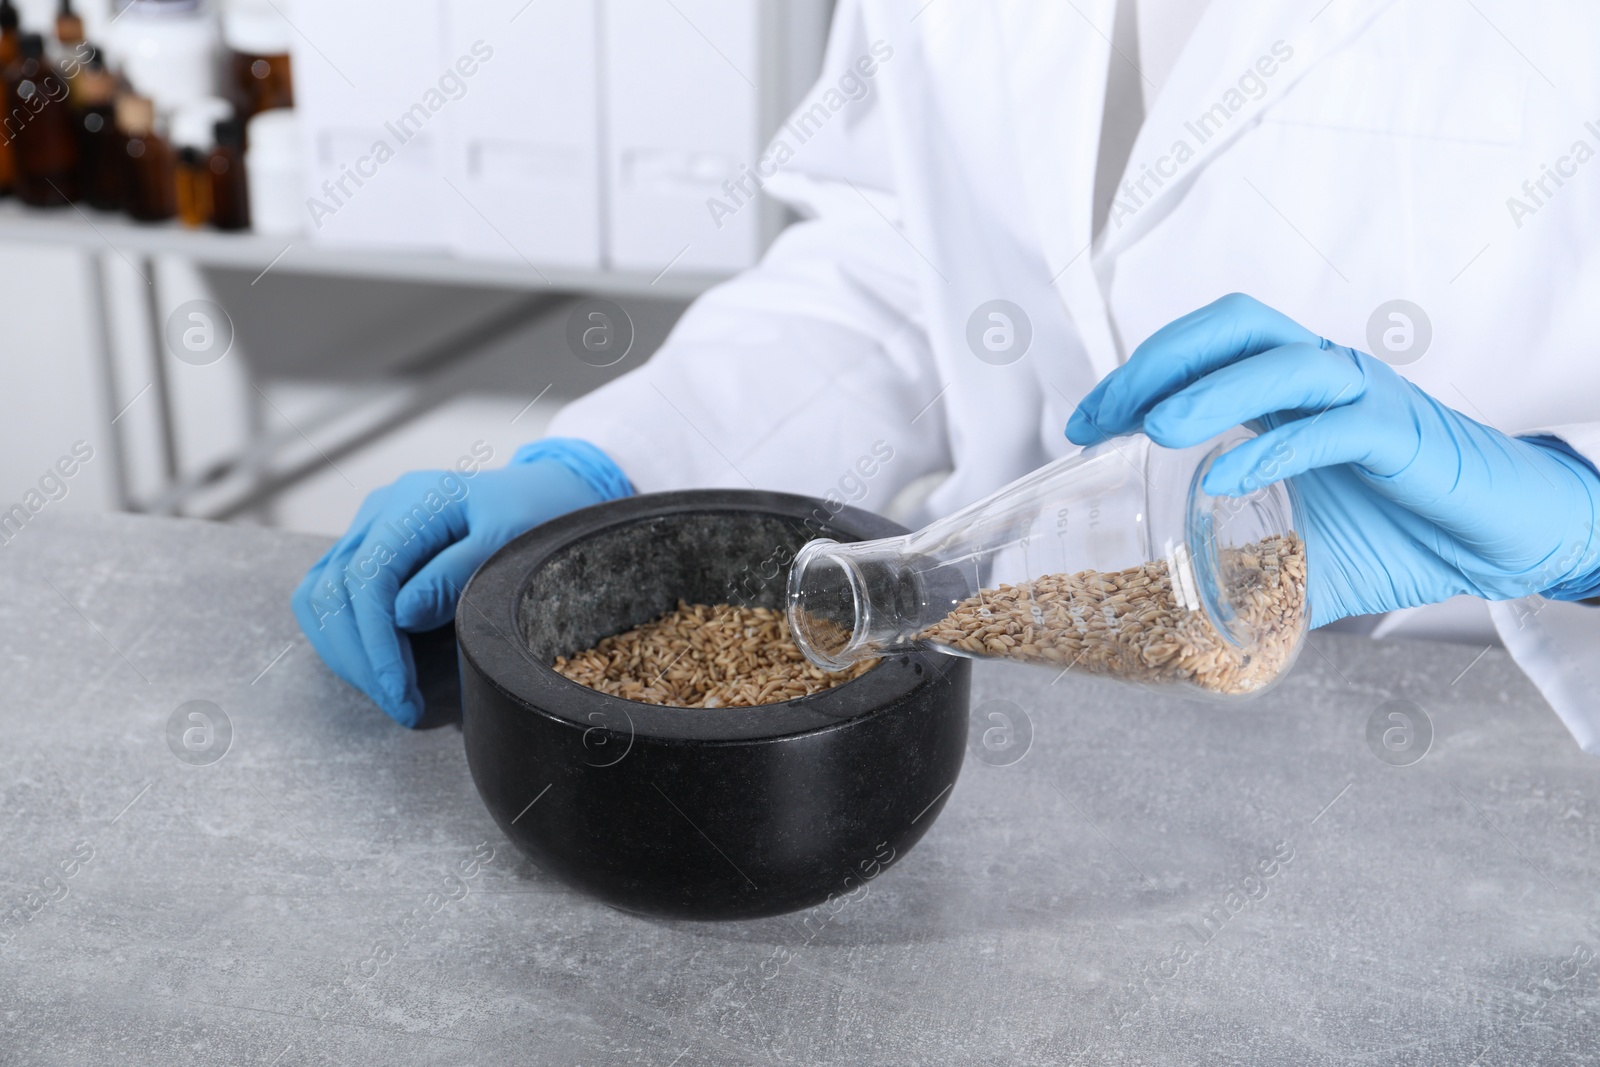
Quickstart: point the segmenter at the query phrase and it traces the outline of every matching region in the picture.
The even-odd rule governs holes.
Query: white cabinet
[[[444,15],[440,0],[388,0],[380,7],[348,0],[297,0],[289,16],[297,31],[292,57],[307,176],[307,229],[315,241],[338,245],[443,249],[449,245],[450,213],[441,210],[448,129],[449,101],[437,84],[447,65],[442,35]]]
[[[297,100],[308,167],[306,226],[313,240],[341,245],[448,249],[463,257],[595,270],[733,272],[754,262],[779,226],[775,207],[734,190],[744,176],[819,66],[829,0],[390,0],[379,8],[356,0],[296,0],[290,14],[298,32],[294,53]]]
[[[659,271],[671,263],[684,270],[731,271],[752,263],[760,249],[759,204],[751,204],[729,215],[714,216],[707,202],[732,196],[724,185],[739,179],[742,167],[754,164],[763,146],[760,124],[760,6],[753,0],[606,0],[603,64],[607,116],[606,178],[610,212],[610,261],[619,269]]]
[[[450,244],[460,255],[597,269],[602,266],[599,85],[595,72],[598,14],[596,0],[474,0],[470,2],[447,3],[449,53],[454,56],[488,53],[449,114],[451,134],[444,171],[450,185],[444,192],[454,216]]]

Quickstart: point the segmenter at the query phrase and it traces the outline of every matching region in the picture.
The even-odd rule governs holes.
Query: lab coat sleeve
[[[838,9],[822,76],[801,111],[856,71],[848,86],[867,81],[866,95],[849,100],[801,144],[790,125],[780,129],[765,159],[777,159],[779,141],[793,151],[764,187],[803,218],[781,234],[758,265],[701,296],[682,317],[663,346],[642,366],[566,406],[553,421],[550,434],[589,440],[612,458],[641,493],[692,487],[754,487],[804,493],[880,510],[917,476],[950,468],[937,370],[921,323],[915,253],[890,225],[899,215],[878,85],[860,77],[859,57],[872,54],[855,3],[847,0]],[[885,61],[874,78],[889,75]]]
[[[1600,607],[1535,596],[1488,605],[1497,630],[1507,650],[1539,689],[1585,752],[1600,756]],[[1553,436],[1600,470],[1600,424],[1580,424],[1535,430],[1523,436]]]

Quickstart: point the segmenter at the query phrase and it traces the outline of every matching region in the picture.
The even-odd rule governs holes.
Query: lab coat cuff
[[[525,445],[512,456],[511,463],[519,465],[545,460],[557,462],[579,477],[600,496],[601,502],[614,500],[634,495],[635,489],[624,473],[608,455],[592,444],[578,438],[545,438]]]

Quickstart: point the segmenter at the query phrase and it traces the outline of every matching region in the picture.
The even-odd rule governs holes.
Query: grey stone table
[[[1580,754],[1535,691],[1501,652],[1320,635],[1283,686],[1247,707],[1210,706],[1016,668],[982,666],[975,677],[974,744],[944,814],[924,840],[853,898],[796,915],[734,925],[649,921],[606,909],[552,881],[510,847],[474,795],[456,726],[400,730],[319,664],[285,609],[288,592],[324,543],[314,538],[178,521],[54,517],[44,513],[0,551],[0,1063],[225,1063],[832,1064],[1574,1064],[1600,1061],[1600,763]]]

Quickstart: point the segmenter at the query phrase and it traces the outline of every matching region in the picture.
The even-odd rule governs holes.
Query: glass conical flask
[[[1225,699],[1253,695],[1270,686],[1292,666],[1307,629],[1306,568],[1292,481],[1262,485],[1243,497],[1211,497],[1199,484],[1213,458],[1254,434],[1241,426],[1190,449],[1167,449],[1139,433],[1111,440],[1044,466],[986,498],[907,536],[846,544],[816,539],[800,550],[790,571],[787,608],[792,635],[811,661],[830,670],[918,646],[962,656],[1000,658]]]

